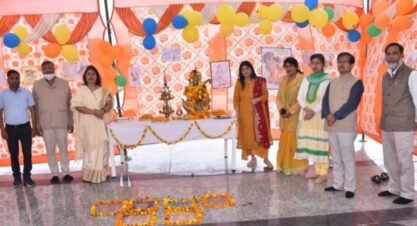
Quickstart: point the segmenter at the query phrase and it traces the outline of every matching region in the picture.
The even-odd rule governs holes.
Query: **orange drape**
[[[18,21],[20,17],[20,15],[13,15],[11,16],[3,16],[0,20],[0,36],[2,36],[10,30]]]

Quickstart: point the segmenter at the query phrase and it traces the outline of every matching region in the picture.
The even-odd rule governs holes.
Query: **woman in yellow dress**
[[[305,77],[299,69],[299,65],[296,59],[291,57],[285,59],[283,66],[288,74],[280,82],[278,93],[276,99],[277,108],[280,114],[280,126],[281,132],[277,160],[277,172],[281,172],[286,175],[290,175],[301,174],[305,172],[308,166],[308,160],[300,160],[294,159],[295,152],[297,147],[297,137],[296,133],[300,109],[300,105],[298,104],[297,97],[301,83]]]
[[[251,158],[247,165],[249,168],[255,168],[257,164],[255,155],[256,155],[263,159],[266,165],[265,170],[272,170],[273,166],[268,157],[268,150],[272,142],[270,130],[270,122],[268,104],[268,93],[265,79],[257,76],[253,67],[249,61],[242,61],[239,67],[239,78],[235,86],[233,102],[237,117],[238,123],[238,148],[242,148],[242,159],[247,161],[250,154]]]
[[[100,183],[105,181],[109,173],[108,167],[109,165],[109,148],[107,130],[106,126],[111,120],[113,101],[112,96],[110,91],[102,87],[99,72],[95,67],[90,65],[86,69],[83,76],[84,85],[78,88],[71,101],[71,105],[74,115],[74,120],[76,132],[76,154],[75,159],[83,159],[82,174],[82,180],[87,182]]]

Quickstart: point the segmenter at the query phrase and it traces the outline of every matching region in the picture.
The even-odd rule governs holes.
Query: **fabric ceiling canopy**
[[[0,0],[0,16],[9,15],[37,14],[60,13],[87,12],[98,12],[98,0]],[[140,0],[139,2],[144,0]]]

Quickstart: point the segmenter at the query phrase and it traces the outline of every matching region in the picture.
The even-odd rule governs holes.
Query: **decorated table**
[[[112,177],[116,177],[114,149],[112,148],[116,145],[122,149],[131,149],[139,147],[146,144],[152,144],[163,143],[171,145],[181,142],[205,139],[224,139],[224,155],[226,159],[228,156],[228,149],[227,140],[232,139],[232,159],[231,166],[232,172],[235,171],[236,165],[236,139],[237,137],[236,118],[221,118],[219,119],[182,120],[174,120],[163,122],[153,122],[149,120],[140,121],[132,119],[130,120],[120,120],[113,122],[108,125],[110,152],[110,157],[111,173]],[[121,150],[121,156],[124,153]],[[123,161],[123,156],[122,156],[121,161]]]

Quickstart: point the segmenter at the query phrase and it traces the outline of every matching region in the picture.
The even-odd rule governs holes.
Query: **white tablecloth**
[[[194,121],[192,120],[176,120],[165,122],[158,122],[154,123],[150,121],[124,120],[113,122],[108,125],[110,145],[110,162],[112,169],[112,177],[116,176],[114,153],[113,146],[121,144],[122,145],[136,145],[145,131],[146,133],[140,145],[161,143],[175,141],[184,136],[187,130],[191,128],[187,136],[181,141],[188,141],[206,139],[213,139],[212,137],[225,133],[230,126],[229,131],[218,139],[225,139],[225,157],[228,157],[227,139],[232,139],[232,170],[235,170],[236,164],[236,149],[237,127],[235,123],[236,118],[230,118],[228,119],[206,119]],[[148,129],[151,128],[159,137],[159,139]],[[197,125],[201,128],[201,132],[197,127]],[[202,130],[205,134],[201,133]]]

